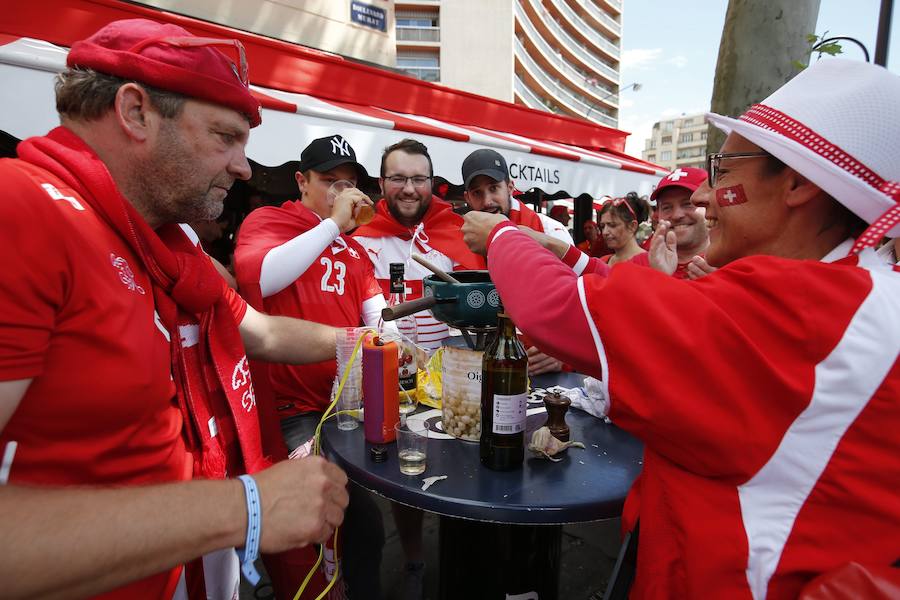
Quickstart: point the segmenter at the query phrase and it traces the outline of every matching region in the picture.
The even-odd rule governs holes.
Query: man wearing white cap
[[[878,258],[872,248],[883,236],[900,234],[900,118],[900,78],[877,66],[829,58],[818,62],[736,120],[709,114],[710,121],[730,133],[721,151],[709,157],[709,181],[694,192],[693,204],[705,209],[711,237],[706,257],[719,270],[696,281],[683,281],[625,264],[605,276],[578,276],[525,235],[493,215],[469,213],[463,232],[472,243],[488,243],[489,270],[507,309],[523,332],[607,386],[612,421],[645,441],[644,471],[626,502],[623,524],[627,531],[641,520],[632,598],[795,598],[811,579],[853,561],[886,568],[900,557],[900,477],[900,360],[900,275]],[[526,275],[552,282],[538,298],[519,286]],[[646,355],[668,359],[655,362],[650,378],[644,362]],[[636,328],[655,332],[635,343]]]
[[[181,27],[135,19],[113,22],[72,47],[55,89],[62,125],[44,136],[24,140],[18,147],[19,159],[0,161],[4,198],[0,205],[0,239],[26,259],[8,261],[0,275],[0,446],[3,450],[0,484],[0,538],[16,550],[6,552],[0,568],[4,596],[38,598],[102,597],[151,600],[184,597],[187,589],[217,598],[237,595],[235,546],[249,580],[259,579],[253,565],[258,551],[276,552],[324,541],[341,521],[347,504],[346,475],[319,457],[270,465],[261,448],[256,401],[245,354],[265,360],[311,363],[334,355],[334,330],[330,327],[257,313],[232,291],[178,223],[218,217],[231,184],[251,177],[244,151],[250,128],[260,123],[260,105],[250,91],[244,49],[238,41],[195,37]],[[214,551],[224,589],[203,589],[203,571],[180,567]]]

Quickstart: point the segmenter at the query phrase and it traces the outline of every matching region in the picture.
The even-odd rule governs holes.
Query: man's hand
[[[342,234],[356,227],[354,216],[359,207],[367,204],[371,206],[372,202],[364,193],[355,188],[349,188],[344,190],[335,198],[330,218],[337,224]]]
[[[562,259],[565,255],[570,247],[569,245],[561,240],[519,224],[518,229],[529,236],[543,247],[554,253],[558,258]]]
[[[262,536],[259,547],[262,552],[272,553],[305,546],[312,543],[323,543],[342,522],[349,497],[346,489],[347,477],[340,468],[317,455],[301,459],[283,461],[254,475],[258,485],[262,510]]]
[[[527,349],[528,361],[528,371],[529,375],[539,375],[544,373],[559,372],[562,367],[562,362],[541,352],[537,347],[532,346]]]
[[[493,214],[476,211],[471,211],[464,216],[465,221],[462,227],[463,239],[473,253],[485,255],[488,236],[495,226],[500,223],[507,220],[507,216],[500,214]]]
[[[698,279],[717,270],[716,268],[708,264],[702,256],[694,256],[688,264],[686,268],[687,278],[693,280]]]
[[[651,240],[649,255],[649,260],[651,267],[667,275],[671,275],[676,271],[678,264],[677,245],[675,232],[670,229],[670,223],[665,220],[660,220],[658,224],[657,229]]]

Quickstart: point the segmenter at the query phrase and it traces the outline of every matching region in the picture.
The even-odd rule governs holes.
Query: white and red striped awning
[[[240,31],[113,0],[52,0],[57,12],[84,15],[84,6],[90,6],[92,19],[100,23],[118,18],[142,16],[175,22],[202,35],[232,36],[241,39],[247,47],[253,88],[263,105],[263,123],[251,132],[246,154],[260,164],[274,166],[298,159],[301,149],[313,139],[339,133],[348,139],[370,175],[378,176],[382,149],[405,137],[415,137],[429,148],[436,174],[453,183],[462,183],[460,168],[464,158],[476,148],[493,147],[506,158],[516,187],[522,191],[537,187],[549,194],[564,192],[573,197],[583,194],[623,196],[627,191],[649,194],[665,171],[656,166],[611,149],[622,145],[626,133],[437,86],[286,43],[274,41]],[[38,20],[23,9],[12,13],[9,27],[0,32],[0,129],[19,138],[42,134],[58,124],[53,95],[53,76],[65,68],[66,47],[47,42],[69,43],[78,34],[70,28]],[[81,20],[78,27],[90,32],[97,25]],[[317,68],[319,72],[314,82],[302,79]],[[333,80],[350,77],[346,87]],[[406,94],[402,102],[391,93]],[[378,101],[378,106],[360,103]],[[369,93],[359,90],[368,85]]]

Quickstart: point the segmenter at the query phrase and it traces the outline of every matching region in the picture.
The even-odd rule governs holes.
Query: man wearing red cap
[[[696,281],[681,281],[625,263],[605,276],[578,276],[514,227],[494,215],[468,213],[463,233],[473,246],[487,244],[490,273],[509,313],[523,332],[606,385],[612,421],[645,441],[644,469],[626,503],[622,525],[628,531],[641,522],[632,598],[795,598],[814,577],[856,561],[885,573],[900,555],[900,501],[897,496],[900,468],[900,321],[900,274],[871,249],[882,237],[900,235],[900,118],[900,77],[878,66],[830,58],[818,61],[737,120],[710,114],[709,121],[729,133],[721,152],[708,156],[709,180],[693,192],[693,203],[705,212],[711,240],[705,256],[719,270]],[[538,273],[550,283],[538,298],[521,287],[521,281]],[[636,344],[634,330],[653,331]],[[646,356],[664,357],[647,370]]]
[[[652,200],[656,200],[659,223],[657,231],[661,240],[654,245],[652,241],[648,259],[651,265],[655,266],[679,279],[695,279],[715,270],[707,264],[703,256],[709,242],[709,238],[703,211],[692,204],[690,195],[707,180],[707,171],[692,167],[680,167],[664,177],[650,196]],[[666,236],[668,230],[674,232],[674,249],[672,245],[672,236]],[[659,243],[668,238],[668,244]]]
[[[178,584],[205,597],[201,579],[183,578],[181,565],[217,550],[222,568],[233,568],[231,547],[239,547],[245,575],[257,579],[252,563],[258,551],[277,552],[326,539],[340,522],[347,502],[345,474],[319,458],[281,463],[272,468],[261,450],[255,397],[245,356],[291,362],[310,362],[334,355],[333,328],[257,313],[226,287],[208,260],[177,223],[218,217],[232,182],[251,176],[244,150],[250,127],[260,123],[259,105],[250,92],[243,49],[237,41],[196,38],[178,26],[132,20],[114,22],[73,47],[57,84],[57,106],[63,126],[18,145],[19,160],[0,160],[0,173],[6,192],[0,207],[1,238],[29,259],[9,262],[0,276],[0,444],[3,451],[0,485],[0,529],[3,539],[17,548],[0,565],[4,593],[19,597],[81,597],[107,592],[103,598],[171,598]]]

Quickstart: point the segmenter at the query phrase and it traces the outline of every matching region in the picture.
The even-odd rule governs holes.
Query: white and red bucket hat
[[[900,77],[877,65],[839,59],[824,59],[813,64],[760,103],[752,106],[737,119],[707,113],[708,121],[727,133],[734,132],[768,152],[808,179],[871,225],[856,241],[853,252],[875,245],[883,237],[900,237],[900,98]]]

